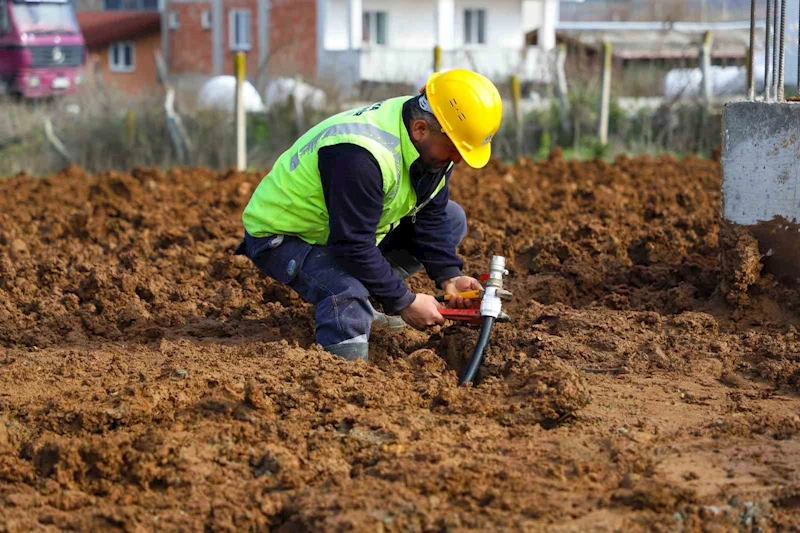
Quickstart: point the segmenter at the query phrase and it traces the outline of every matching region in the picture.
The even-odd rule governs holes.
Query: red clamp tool
[[[479,307],[474,308],[462,309],[445,308],[440,310],[441,315],[448,320],[465,322],[476,325],[481,325],[483,316]],[[484,290],[473,290],[460,293],[458,295],[465,299],[472,300],[482,300],[486,291]],[[510,300],[513,296],[511,292],[497,287],[494,291],[494,297],[504,300]],[[497,321],[506,322],[511,318],[505,313],[500,311],[497,317]],[[437,301],[444,302],[450,300],[451,296],[450,294],[436,296]]]
[[[503,277],[509,273],[505,268],[505,258],[501,256],[493,256],[490,264],[489,275],[480,279],[486,282],[485,289],[458,294],[463,298],[473,300],[480,300],[480,308],[458,309],[441,309],[440,313],[446,319],[480,326],[480,330],[477,343],[467,366],[464,370],[459,382],[460,387],[473,381],[483,360],[485,350],[489,342],[493,326],[496,321],[509,321],[510,317],[502,311],[502,301],[512,298],[512,293],[503,288]],[[449,300],[451,295],[446,295],[436,298],[441,302]]]

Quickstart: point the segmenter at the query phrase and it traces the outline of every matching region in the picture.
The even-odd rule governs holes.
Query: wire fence
[[[0,126],[0,176],[25,172],[46,175],[74,163],[91,172],[147,166],[202,166],[219,169],[268,169],[305,129],[334,113],[364,103],[330,98],[324,107],[303,99],[298,92],[260,112],[244,112],[240,99],[231,111],[197,107],[176,91],[162,71],[163,93],[134,97],[109,87],[90,87],[70,99],[36,105],[6,101],[0,104],[7,119]],[[650,64],[634,67],[618,62],[608,44],[598,53],[568,53],[564,46],[557,51],[549,83],[528,82],[515,76],[496,82],[507,105],[503,125],[494,142],[494,156],[507,161],[520,157],[545,157],[556,147],[564,149],[570,157],[613,157],[618,154],[661,153],[712,155],[719,144],[720,107],[731,95],[709,93],[711,72],[708,68],[712,43],[708,37],[698,51],[698,58],[669,66]],[[360,97],[376,98],[416,92],[414,85],[393,84],[391,90],[365,86]],[[747,97],[747,88],[753,89],[753,69],[749,69],[738,96]],[[691,74],[668,85],[672,74],[681,70]],[[778,87],[784,78],[769,71]]]

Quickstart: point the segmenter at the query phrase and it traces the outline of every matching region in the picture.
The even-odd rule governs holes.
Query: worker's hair
[[[432,113],[422,108],[419,101],[425,96],[425,92],[419,96],[414,98],[410,107],[410,121],[419,120],[424,120],[427,124],[429,129],[437,132],[441,131],[441,125]]]

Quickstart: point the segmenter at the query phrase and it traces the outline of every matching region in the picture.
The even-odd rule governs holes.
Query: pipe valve
[[[502,299],[507,297],[511,294],[503,289],[503,276],[509,274],[505,267],[505,258],[502,256],[493,256],[490,265],[489,277],[486,284],[485,293],[481,303],[480,314],[485,317],[489,316],[497,319],[502,310]]]

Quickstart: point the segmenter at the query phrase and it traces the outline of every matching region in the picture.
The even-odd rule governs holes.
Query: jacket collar
[[[414,145],[410,137],[407,124],[410,118],[410,111],[409,106],[414,97],[412,97],[403,104],[402,111],[400,118],[401,123],[400,132],[400,138],[403,163],[405,172],[414,178],[418,176],[413,176],[411,170],[412,165],[420,158],[420,154]]]

